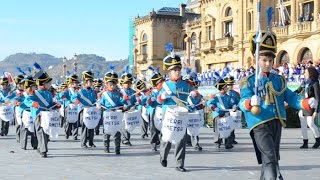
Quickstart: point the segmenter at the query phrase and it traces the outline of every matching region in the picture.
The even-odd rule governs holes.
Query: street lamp
[[[66,76],[66,69],[67,65],[66,64],[67,59],[65,56],[63,59],[63,78],[67,77]]]
[[[75,75],[77,71],[77,55],[75,54],[73,58],[73,71]]]
[[[133,53],[134,51],[134,72],[137,76],[137,69],[138,71],[137,64],[137,55],[138,51],[137,46],[138,40],[136,36],[133,36],[133,42],[134,48]]]
[[[191,51],[190,53],[191,49],[191,40],[190,36],[191,32],[191,23],[190,25],[189,20],[187,20],[185,25],[185,29],[187,36],[185,39],[186,45],[186,54],[187,58],[186,56],[187,61],[185,62],[187,62],[187,66],[190,66],[190,61]]]

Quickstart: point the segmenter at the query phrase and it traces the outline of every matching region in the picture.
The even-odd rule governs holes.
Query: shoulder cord
[[[269,104],[273,103],[275,104],[278,117],[278,118],[280,121],[280,122],[285,129],[286,125],[282,118],[281,117],[280,111],[278,106],[278,102],[276,96],[278,96],[282,95],[287,88],[287,86],[286,81],[282,78],[281,77],[282,87],[280,92],[279,92],[274,89],[272,82],[270,82],[270,81],[266,83],[266,91],[267,89],[266,102],[265,100],[266,105],[271,105]]]

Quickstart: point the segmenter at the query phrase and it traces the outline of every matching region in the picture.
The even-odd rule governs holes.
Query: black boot
[[[316,140],[315,144],[311,147],[314,148],[314,149],[317,148],[319,148],[320,144],[320,138],[319,137],[314,139],[316,139]]]
[[[299,149],[307,149],[308,147],[308,139],[303,139],[303,145],[299,147],[301,148]]]

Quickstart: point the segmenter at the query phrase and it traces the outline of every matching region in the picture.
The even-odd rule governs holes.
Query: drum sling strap
[[[109,103],[114,107],[116,106],[115,102],[113,101],[107,92],[106,90],[103,94]]]
[[[81,90],[79,91],[80,97],[81,98],[85,101],[91,106],[93,105],[91,101],[86,97],[84,96]]]
[[[49,104],[47,100],[46,100],[36,89],[35,94],[46,107],[49,107]]]

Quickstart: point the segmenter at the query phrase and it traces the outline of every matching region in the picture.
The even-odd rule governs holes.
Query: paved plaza
[[[124,179],[208,179],[227,180],[235,179],[240,180],[251,179],[255,180],[260,178],[260,167],[256,162],[254,151],[247,129],[237,130],[236,133],[238,143],[232,150],[225,150],[223,145],[219,150],[214,143],[214,134],[210,128],[203,128],[201,131],[200,141],[203,148],[202,152],[195,151],[192,147],[188,147],[186,156],[185,167],[189,171],[185,173],[176,172],[173,154],[173,147],[168,158],[168,167],[164,168],[160,165],[159,158],[159,152],[153,152],[151,151],[148,139],[141,139],[139,133],[141,129],[136,129],[132,135],[132,141],[133,146],[121,146],[121,155],[117,157],[114,153],[106,154],[103,150],[102,135],[95,136],[95,142],[96,148],[92,148],[84,149],[80,147],[80,141],[65,140],[61,130],[59,139],[49,142],[49,147],[48,158],[44,159],[35,150],[31,150],[30,142],[26,151],[20,149],[20,144],[16,143],[12,125],[8,137],[0,137],[0,166],[1,180],[14,179],[24,180],[35,179],[39,180],[43,179],[50,180],[69,180]],[[285,179],[294,180],[304,180],[319,179],[320,175],[320,149],[312,149],[302,150],[298,148],[302,143],[300,129],[284,129],[282,138],[281,149],[281,162],[280,160],[281,171]],[[314,139],[310,139],[309,148],[314,143]],[[310,130],[309,137],[312,137]],[[113,140],[111,144],[113,148]]]

